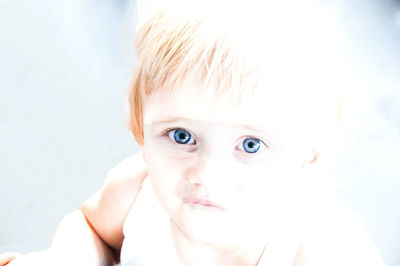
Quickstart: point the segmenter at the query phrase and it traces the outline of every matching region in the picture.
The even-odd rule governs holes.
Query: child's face
[[[306,137],[297,125],[299,121],[290,121],[291,116],[283,112],[285,108],[270,96],[266,97],[259,94],[244,99],[240,106],[235,104],[226,97],[213,97],[192,88],[187,83],[180,91],[168,95],[152,94],[144,104],[144,140],[143,151],[154,190],[161,204],[181,230],[191,239],[205,243],[224,245],[242,241],[244,237],[260,236],[277,230],[279,226],[292,221],[289,216],[298,199],[296,195],[302,190],[299,174],[304,163],[311,158],[311,148],[306,145]]]

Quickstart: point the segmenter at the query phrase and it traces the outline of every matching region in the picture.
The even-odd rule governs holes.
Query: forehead
[[[171,118],[178,117],[191,120],[202,121],[232,123],[240,123],[245,115],[252,113],[258,115],[255,111],[240,105],[228,97],[220,96],[213,97],[207,93],[202,93],[198,90],[188,88],[166,93],[152,93],[146,100],[144,106],[144,123],[147,124],[167,118]]]
[[[193,85],[187,84],[172,92],[164,93],[157,92],[150,95],[144,102],[143,124],[151,124],[156,122],[172,120],[176,118],[181,118],[196,121],[203,121],[241,126],[246,126],[270,132],[273,131],[279,131],[283,133],[290,132],[299,122],[298,116],[299,112],[299,108],[290,103],[291,109],[287,107],[290,97],[277,93],[272,93],[267,90],[260,89],[253,93],[247,94],[239,99],[226,95],[215,95],[212,88],[201,89],[199,88],[193,88]],[[305,126],[303,121],[303,127]]]

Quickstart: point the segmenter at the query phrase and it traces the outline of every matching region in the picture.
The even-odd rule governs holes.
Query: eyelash
[[[262,153],[264,150],[269,149],[269,146],[265,144],[265,142],[259,138],[249,135],[245,135],[240,138],[241,140],[239,144],[235,147],[235,150],[238,150],[245,153],[247,155],[253,155]],[[260,148],[255,152],[254,153],[245,151],[243,147],[244,143],[244,141],[247,139],[252,139],[256,140],[260,142]]]
[[[162,131],[162,134],[165,135],[171,131],[176,130],[184,130],[188,131],[186,129],[179,127],[175,127],[173,128],[168,128]]]
[[[255,139],[259,141],[260,141],[261,145],[262,144],[267,148],[269,148],[268,144],[267,146],[266,143],[264,141],[257,137],[249,135],[244,135],[246,136],[242,136],[241,139],[245,140],[246,139]]]
[[[164,131],[162,132],[163,136],[168,136],[166,137],[170,138],[169,135],[172,132],[178,130],[182,130],[188,132],[190,135],[192,139],[193,137],[194,143],[192,144],[182,144],[174,142],[177,144],[181,145],[185,145],[189,146],[194,145],[197,143],[196,139],[192,133],[186,129],[184,128],[176,127],[178,128],[171,128]]]
[[[178,130],[182,130],[186,131],[192,135],[193,137],[193,134],[188,130],[184,128],[178,127],[174,127],[176,128],[170,128],[164,130],[164,132],[163,130],[161,134],[164,136],[168,136],[168,134],[172,131]]]
[[[195,143],[193,144],[188,144],[190,145],[194,145],[197,143],[196,139],[191,132],[184,128],[178,127],[174,127],[176,128],[169,128],[163,131],[162,132],[162,136],[165,136],[169,138],[169,133],[176,130],[183,130],[188,132],[194,140]],[[266,150],[267,149],[270,147],[264,141],[254,136],[248,135],[246,135],[241,137],[242,141],[241,140],[241,145],[245,139],[254,139],[258,140],[261,144],[265,146]],[[182,145],[186,145],[184,144],[179,144]],[[242,152],[242,149],[238,149],[241,150]]]

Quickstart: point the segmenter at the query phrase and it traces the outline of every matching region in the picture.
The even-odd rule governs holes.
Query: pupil
[[[259,150],[260,144],[258,140],[256,139],[247,139],[243,142],[243,146],[244,150],[248,153],[255,153]]]
[[[179,132],[179,137],[181,140],[185,140],[187,136],[185,133],[181,132],[180,134]]]
[[[181,144],[185,144],[189,142],[191,138],[191,135],[187,132],[183,130],[176,130],[174,134],[175,141]]]

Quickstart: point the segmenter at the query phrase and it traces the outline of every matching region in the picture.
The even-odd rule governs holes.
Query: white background
[[[43,0],[39,2],[31,0],[0,0],[0,253],[7,251],[28,252],[47,248],[58,223],[65,214],[79,207],[84,200],[101,186],[108,170],[121,160],[138,150],[131,135],[125,128],[124,99],[135,60],[133,53],[133,38],[135,30],[136,10],[135,1],[123,0]],[[342,1],[343,21],[347,22],[353,41],[355,60],[360,60],[360,70],[364,76],[366,86],[353,93],[352,111],[346,122],[346,134],[344,140],[344,152],[337,171],[349,187],[341,193],[343,199],[361,216],[389,266],[400,265],[400,165],[400,19],[399,4],[390,0],[360,1]]]

